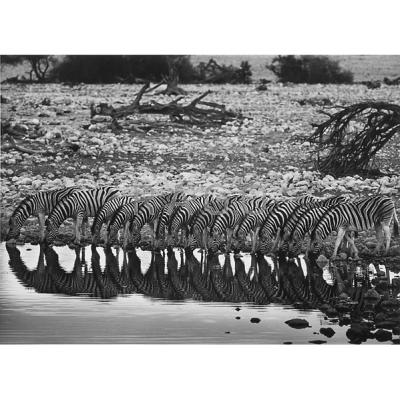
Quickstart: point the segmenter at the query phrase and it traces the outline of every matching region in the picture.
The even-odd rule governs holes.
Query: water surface
[[[89,246],[79,250],[62,247],[42,249],[38,246],[28,245],[9,247],[2,243],[0,249],[0,343],[219,343],[281,344],[285,342],[302,345],[318,339],[331,344],[350,342],[345,333],[350,326],[340,326],[338,316],[329,317],[318,308],[338,293],[334,277],[327,267],[313,272],[299,259],[295,262],[276,265],[269,259],[242,254],[241,258],[232,256],[202,256],[198,250],[191,254],[175,249],[169,253],[142,251],[124,253],[123,250]],[[303,329],[294,329],[284,322],[294,318],[306,319],[311,327]],[[331,326],[336,333],[330,338],[322,335],[319,330]],[[397,279],[397,274],[390,273],[389,279]],[[362,274],[355,269],[354,276]],[[375,339],[366,343],[378,343]]]

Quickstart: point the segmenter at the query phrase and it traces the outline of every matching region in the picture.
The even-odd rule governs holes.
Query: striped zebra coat
[[[333,206],[348,201],[348,196],[334,196],[326,198],[320,198],[308,195],[289,201],[278,202],[276,207],[272,208],[270,214],[262,226],[259,233],[260,239],[260,251],[267,253],[270,251],[275,252],[284,240],[284,236],[289,232],[292,231],[299,217],[308,209],[320,206]]]
[[[86,224],[89,217],[94,217],[103,205],[109,200],[120,195],[120,193],[118,189],[108,186],[107,186],[96,189],[88,190],[79,190],[62,199],[54,208],[46,221],[46,228],[45,241],[48,243],[52,243],[57,235],[60,225],[68,218],[74,218],[75,222],[75,243],[80,243],[80,231],[82,227],[82,223]]]
[[[123,226],[124,228],[124,242],[123,246],[125,249],[128,244],[129,240],[129,226],[133,219],[137,213],[139,208],[144,202],[130,201],[125,204],[121,205],[115,212],[112,216],[108,225],[107,229],[107,233],[105,243],[109,244],[117,239],[118,233]]]
[[[36,216],[38,217],[40,232],[40,240],[44,240],[45,230],[45,215],[48,215],[61,200],[62,199],[78,190],[77,186],[68,188],[51,190],[47,191],[41,191],[35,195],[29,196],[22,200],[14,211],[9,220],[9,229],[6,240],[14,239],[18,238],[21,229],[26,220],[31,216]]]
[[[212,226],[217,216],[222,210],[224,208],[224,204],[218,201],[214,201],[207,204],[209,205],[200,210],[194,215],[188,230],[188,238],[186,244],[186,246],[193,250],[198,246],[203,249],[207,248],[208,242],[208,237]]]
[[[177,206],[173,211],[168,222],[167,229],[168,234],[167,238],[167,242],[169,245],[173,245],[173,243],[178,241],[178,233],[180,229],[183,231],[182,236],[187,240],[188,233],[188,229],[189,221],[194,218],[197,212],[198,212],[205,207],[211,202],[215,201],[217,199],[212,195],[207,195],[203,196],[200,196],[188,201],[183,202],[183,204]]]
[[[92,238],[92,243],[96,245],[100,237],[101,229],[104,223],[106,226],[106,231],[108,227],[108,224],[111,220],[113,216],[117,211],[121,207],[126,204],[135,202],[135,198],[131,196],[120,196],[107,201],[99,210],[96,214],[91,228]],[[107,241],[107,239],[104,240]]]
[[[267,197],[255,197],[253,198],[246,198],[243,200],[234,202],[222,211],[217,217],[210,231],[211,237],[209,243],[209,247],[212,251],[216,251],[221,246],[223,235],[226,235],[226,251],[229,252],[231,247],[233,235],[241,222],[247,214],[254,210],[267,208],[275,201]]]
[[[148,223],[151,227],[152,243],[154,247],[156,236],[155,228],[157,227],[158,220],[163,209],[168,203],[172,204],[186,200],[188,196],[180,191],[175,193],[169,193],[159,196],[155,196],[144,202],[140,206],[137,213],[130,224],[129,230],[130,232],[132,243],[135,247],[139,243],[141,236],[141,229]]]
[[[333,231],[337,231],[337,237],[332,257],[336,257],[339,246],[347,231],[352,230],[363,231],[375,228],[377,239],[377,245],[374,252],[379,251],[385,239],[385,254],[389,250],[391,234],[390,231],[390,224],[393,219],[394,223],[394,235],[398,236],[399,232],[397,215],[394,202],[390,197],[382,195],[377,195],[361,200],[342,204],[335,207],[325,214],[316,226],[311,235],[310,251],[317,254],[322,248],[324,239]],[[352,247],[357,258],[358,251],[352,238],[346,236]]]

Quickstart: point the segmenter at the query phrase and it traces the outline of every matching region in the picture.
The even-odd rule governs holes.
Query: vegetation
[[[281,82],[304,83],[312,84],[321,83],[333,83],[340,84],[353,82],[353,76],[352,72],[342,69],[337,61],[335,61],[325,56],[312,56],[308,55],[302,56],[297,56],[290,55],[286,56],[279,56],[273,59],[272,63],[266,67],[275,73]]]
[[[35,80],[39,82],[59,82],[95,84],[100,83],[141,83],[145,81],[158,82],[163,81],[169,84],[166,94],[184,94],[183,90],[178,88],[178,83],[210,83],[221,84],[226,83],[237,84],[242,83],[247,84],[251,82],[251,65],[246,61],[242,61],[239,67],[231,65],[220,65],[211,58],[208,63],[201,62],[197,65],[193,65],[189,56],[185,55],[71,55],[60,58],[56,61],[53,57],[40,55],[22,56],[2,56],[2,64],[15,65],[28,61],[31,66],[30,81]]]
[[[33,81],[33,75],[35,75],[37,81],[42,82],[46,81],[46,73],[48,72],[49,68],[54,61],[54,58],[48,55],[5,55],[1,57],[1,63],[11,65],[16,65],[26,61],[29,62],[31,68],[30,73],[30,81]]]

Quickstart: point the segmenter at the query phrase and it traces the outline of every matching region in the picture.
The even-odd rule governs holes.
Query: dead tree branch
[[[326,121],[316,126],[316,131],[307,139],[318,146],[316,166],[321,172],[338,176],[352,174],[370,174],[376,171],[371,171],[371,161],[376,154],[395,134],[400,132],[400,106],[383,102],[365,102],[352,105],[328,117]]]
[[[218,104],[213,102],[201,101],[212,92],[208,91],[195,98],[187,106],[179,103],[185,97],[181,96],[168,103],[164,104],[157,102],[153,100],[147,103],[141,104],[141,101],[144,94],[149,91],[149,83],[146,83],[136,95],[134,100],[130,105],[116,108],[104,103],[91,106],[91,116],[98,115],[108,115],[112,117],[115,126],[120,125],[115,121],[132,115],[143,114],[149,114],[164,115],[169,117],[170,121],[184,125],[195,125],[203,128],[220,126],[230,121],[236,120],[240,121],[244,119],[243,115],[226,109],[225,105]]]

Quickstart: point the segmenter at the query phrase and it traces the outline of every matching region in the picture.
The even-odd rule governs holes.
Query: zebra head
[[[213,235],[209,238],[208,243],[208,249],[213,253],[217,252],[220,248],[222,244],[222,235]]]
[[[311,240],[309,248],[309,253],[313,254],[314,255],[321,253],[322,250],[324,246],[324,242],[320,237],[316,236]]]
[[[17,222],[16,217],[12,215],[9,220],[9,230],[6,236],[6,240],[17,239],[19,235],[20,231],[20,227],[18,223]]]
[[[186,245],[186,248],[188,248],[192,251],[199,247],[199,245],[195,236],[192,232],[191,234],[189,234]]]
[[[141,240],[141,235],[140,231],[134,231],[132,232],[131,233],[131,242],[134,247],[137,247],[139,244]]]
[[[274,238],[271,236],[265,236],[260,239],[259,246],[258,250],[263,254],[267,254],[270,253],[273,247],[274,243]]]
[[[283,253],[288,253],[289,251],[289,241],[285,239],[284,239],[280,245],[280,251],[285,252]]]
[[[289,257],[293,257],[301,253],[302,249],[302,242],[303,242],[301,238],[292,238],[292,239],[288,244],[288,253]]]
[[[49,220],[46,220],[45,226],[46,225],[45,237],[44,241],[48,244],[52,244],[54,241],[56,237],[58,232],[58,228],[50,223],[49,224]]]

